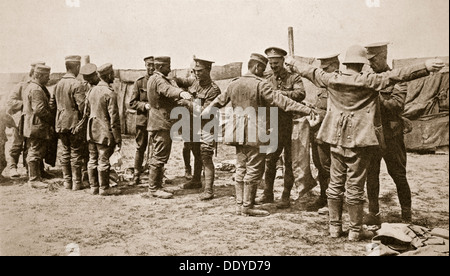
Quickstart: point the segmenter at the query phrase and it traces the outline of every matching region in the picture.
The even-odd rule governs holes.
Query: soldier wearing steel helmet
[[[329,94],[328,103],[328,109],[317,136],[320,141],[330,144],[331,154],[330,182],[327,191],[329,214],[329,229],[331,237],[336,238],[342,235],[342,211],[344,196],[344,191],[350,220],[350,229],[348,239],[354,241],[371,238],[374,234],[362,228],[363,220],[364,188],[371,153],[384,143],[379,106],[379,90],[403,81],[407,81],[428,75],[431,72],[439,70],[444,66],[442,61],[436,60],[428,60],[424,63],[376,74],[362,71],[363,66],[369,63],[365,48],[356,44],[348,48],[343,64],[347,66],[345,70],[341,72],[327,73],[320,69],[306,64],[297,64],[296,71],[319,87],[328,89]]]

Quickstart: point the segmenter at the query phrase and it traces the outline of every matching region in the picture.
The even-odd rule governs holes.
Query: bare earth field
[[[0,186],[0,255],[69,255],[66,246],[72,243],[78,245],[80,255],[154,255],[163,256],[186,255],[222,256],[263,255],[293,255],[297,256],[312,255],[364,255],[367,242],[349,243],[345,237],[331,240],[328,236],[327,216],[307,211],[306,205],[314,201],[320,192],[318,186],[305,196],[297,200],[298,191],[294,188],[291,197],[293,203],[291,209],[277,210],[274,203],[262,206],[271,212],[270,216],[262,218],[238,216],[234,214],[234,189],[231,172],[216,171],[215,198],[204,203],[197,198],[201,190],[186,191],[179,188],[185,180],[181,142],[174,142],[171,158],[166,168],[168,177],[173,179],[173,184],[165,185],[176,191],[173,199],[165,200],[146,197],[146,185],[128,186],[126,182],[119,185],[123,191],[123,195],[108,197],[92,196],[85,190],[73,192],[60,187],[62,180],[59,165],[49,171],[59,176],[51,181],[53,189],[41,190],[30,189],[26,184],[25,170],[21,167],[22,178],[4,183]],[[408,154],[408,175],[413,197],[413,223],[430,228],[438,227],[449,229],[449,155],[428,155]],[[380,201],[383,220],[387,222],[400,222],[400,211],[395,186],[388,174],[383,162],[381,177],[382,184]],[[128,136],[124,141],[122,152],[125,158],[124,167],[132,167],[134,155],[134,140]],[[220,145],[218,155],[215,159],[216,163],[234,159],[234,148]],[[275,197],[279,200],[282,190],[282,180],[276,180]],[[344,212],[344,231],[348,226],[348,215]],[[6,177],[9,172],[6,168],[3,173]],[[8,152],[11,141],[6,146]]]

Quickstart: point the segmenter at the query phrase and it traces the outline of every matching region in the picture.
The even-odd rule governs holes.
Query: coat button
[[[339,132],[338,134],[339,138],[341,135]]]
[[[348,136],[347,135],[347,139],[350,139],[352,137]]]

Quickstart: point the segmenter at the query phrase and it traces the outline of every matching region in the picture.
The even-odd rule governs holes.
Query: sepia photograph
[[[0,0],[0,256],[175,256],[184,258],[173,260],[169,271],[215,273],[230,271],[276,272],[280,265],[269,256],[449,256],[449,1],[443,0],[43,0]]]

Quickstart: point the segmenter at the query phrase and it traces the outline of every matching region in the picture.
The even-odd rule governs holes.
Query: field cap
[[[369,60],[381,53],[387,53],[387,45],[390,43],[388,42],[376,42],[378,43],[373,43],[365,46],[365,47],[367,50],[367,57]]]
[[[265,50],[265,54],[267,55],[267,58],[272,58],[283,57],[287,55],[287,52],[284,50],[280,48],[276,47],[270,47]]]
[[[261,63],[265,66],[267,66],[268,59],[264,56],[260,54],[254,53],[252,53],[250,57],[250,60],[255,60]]]

